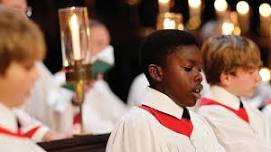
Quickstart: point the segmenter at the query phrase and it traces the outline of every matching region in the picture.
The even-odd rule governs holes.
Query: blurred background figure
[[[113,46],[110,45],[110,34],[105,25],[98,21],[94,20],[90,20],[90,52],[89,60],[91,64],[91,69],[93,81],[91,83],[89,89],[86,90],[84,103],[83,104],[83,116],[84,128],[86,133],[98,134],[110,133],[116,123],[129,108],[123,101],[112,92],[108,84],[105,80],[106,74],[114,65],[114,53]],[[65,82],[65,73],[66,72],[62,71],[55,74],[55,78],[58,83],[63,85]],[[78,115],[75,109],[72,113],[74,113],[75,120]],[[76,125],[81,122],[74,121],[74,127],[78,128]],[[67,123],[66,126],[70,126]],[[73,108],[76,109],[76,107]]]

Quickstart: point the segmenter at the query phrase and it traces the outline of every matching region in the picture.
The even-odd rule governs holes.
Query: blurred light
[[[170,0],[159,0],[159,3],[163,3],[164,4],[169,3]]]
[[[241,30],[239,26],[235,26],[234,29],[233,34],[236,35],[241,35]]]
[[[183,24],[179,24],[178,26],[178,30],[184,30],[184,25]]]
[[[176,24],[174,20],[167,18],[165,18],[163,24],[164,29],[175,29],[176,28]]]
[[[265,16],[263,17],[267,17],[271,15],[271,8],[269,4],[265,3],[264,3],[260,5],[259,10],[260,15]]]
[[[267,82],[270,81],[271,77],[271,74],[269,69],[265,67],[264,67],[260,69],[259,73],[263,82]]]
[[[250,8],[249,7],[248,3],[245,1],[239,1],[236,6],[236,8],[237,12],[243,15],[247,14],[248,13]]]
[[[228,5],[226,1],[227,0],[215,0],[214,5],[216,11],[222,12],[227,10]]]
[[[224,22],[222,25],[222,31],[223,35],[228,35],[233,33],[234,29],[234,24],[230,22]]]
[[[188,3],[190,7],[195,8],[199,8],[201,5],[201,0],[188,0]]]

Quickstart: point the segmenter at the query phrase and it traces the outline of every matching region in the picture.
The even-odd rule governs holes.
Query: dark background
[[[39,24],[45,35],[47,46],[47,55],[45,61],[46,66],[54,73],[62,69],[62,64],[60,38],[58,16],[58,9],[61,8],[75,6],[84,6],[88,7],[90,19],[93,18],[100,20],[108,27],[111,35],[111,44],[113,45],[115,53],[115,67],[106,75],[106,79],[109,83],[112,90],[124,101],[126,101],[128,91],[131,83],[135,76],[141,73],[138,58],[138,51],[140,42],[144,36],[144,31],[150,28],[155,29],[156,19],[158,11],[158,0],[138,0],[138,3],[134,5],[129,4],[129,0],[51,0],[28,0],[28,5],[32,7],[32,19]],[[270,4],[270,0],[246,0],[252,8],[251,26],[250,35],[257,38],[258,36],[258,31],[259,17],[258,8],[261,3],[266,2]],[[188,4],[187,0],[176,0],[171,9],[172,12],[181,12],[184,18],[184,23],[188,21],[189,15]],[[215,13],[213,4],[215,0],[205,0],[202,16],[203,23],[215,18]],[[264,46],[261,49],[264,63],[267,64],[269,57],[269,48]],[[235,10],[237,0],[227,0],[231,10]]]

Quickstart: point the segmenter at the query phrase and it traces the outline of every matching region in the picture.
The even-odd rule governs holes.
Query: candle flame
[[[259,73],[263,82],[267,82],[270,81],[271,77],[271,74],[269,69],[265,67],[264,67],[260,69]]]
[[[244,1],[239,1],[236,6],[236,9],[238,13],[244,15],[248,13],[250,8],[249,7],[248,3]]]
[[[265,17],[269,17],[271,14],[271,8],[269,4],[268,3],[264,3],[260,5],[259,10],[260,15],[264,16]]]
[[[195,8],[199,8],[201,5],[201,0],[188,0],[188,3],[190,7]]]
[[[169,3],[170,0],[159,0],[159,4],[160,3],[166,4]]]
[[[226,1],[227,0],[215,0],[214,4],[215,10],[219,12],[223,12],[227,10],[228,5]]]

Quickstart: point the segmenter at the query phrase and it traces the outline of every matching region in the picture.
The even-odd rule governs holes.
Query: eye
[[[183,69],[187,72],[189,72],[193,70],[193,67],[188,67],[184,66]]]

